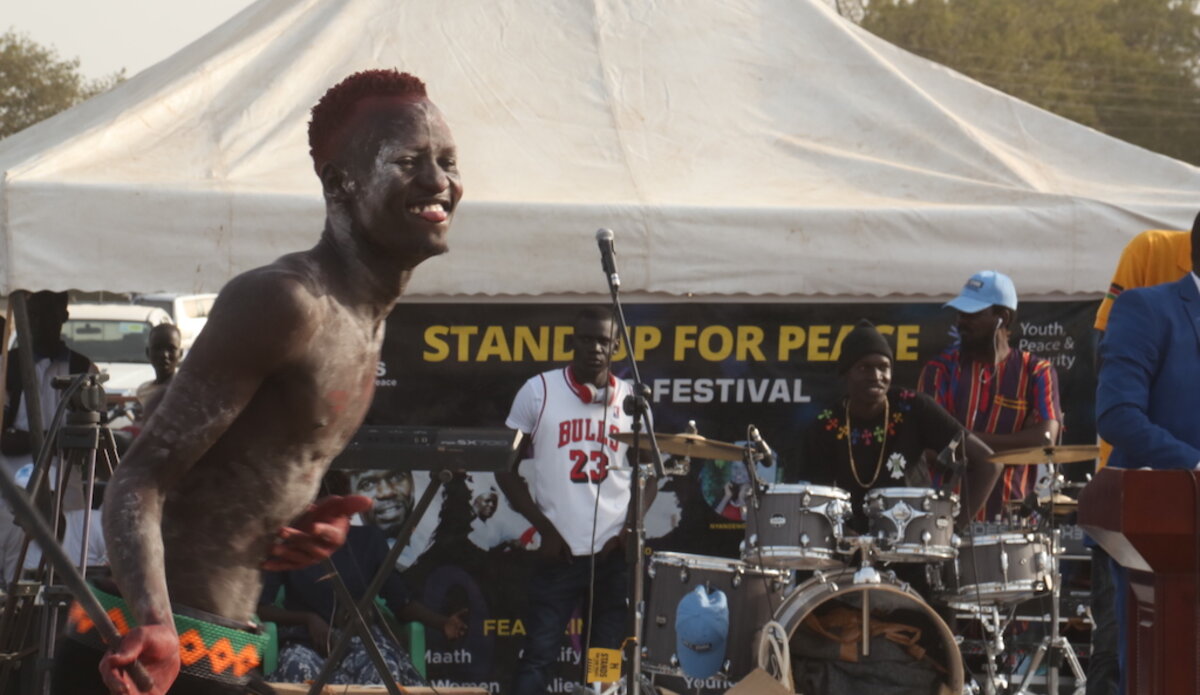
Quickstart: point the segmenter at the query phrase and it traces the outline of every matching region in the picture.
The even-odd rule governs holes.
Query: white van
[[[149,331],[155,325],[173,322],[165,310],[157,307],[126,304],[81,304],[68,305],[69,317],[62,328],[62,337],[70,348],[90,358],[101,371],[110,374],[104,386],[107,393],[133,397],[138,386],[156,377],[146,352]]]
[[[185,352],[189,349],[204,326],[217,294],[191,294],[185,295],[163,294],[142,294],[133,296],[132,300],[135,304],[158,307],[166,311],[174,323],[180,328],[182,347]]]

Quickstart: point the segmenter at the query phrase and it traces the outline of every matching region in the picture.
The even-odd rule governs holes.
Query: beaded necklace
[[[888,423],[890,403],[885,396],[884,403],[884,423],[883,434],[880,444],[880,450],[874,474],[869,482],[864,483],[858,473],[854,458],[852,446],[853,432],[850,415],[849,400],[847,399],[845,406],[846,425],[848,433],[846,437],[850,469],[855,480],[863,489],[870,489],[877,479],[882,469],[888,434]]]

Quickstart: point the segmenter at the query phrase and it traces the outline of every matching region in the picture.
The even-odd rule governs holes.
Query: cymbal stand
[[[1059,622],[1060,618],[1061,575],[1057,558],[1061,554],[1060,531],[1055,525],[1055,495],[1065,487],[1065,479],[1059,471],[1058,464],[1049,459],[1047,463],[1050,481],[1050,506],[1048,524],[1050,529],[1051,551],[1050,634],[1043,639],[1032,659],[1018,689],[1017,695],[1033,695],[1028,687],[1043,659],[1048,657],[1046,677],[1047,691],[1050,695],[1059,695],[1059,685],[1060,665],[1064,656],[1073,674],[1075,684],[1074,695],[1084,695],[1086,688],[1086,676],[1074,651],[1065,637],[1060,634]]]

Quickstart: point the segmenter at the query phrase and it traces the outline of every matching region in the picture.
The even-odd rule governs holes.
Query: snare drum
[[[805,484],[776,484],[768,487],[766,493],[759,496],[758,506],[748,502],[746,510],[746,539],[742,551],[742,559],[752,564],[795,569],[826,569],[840,567],[844,564],[836,552],[837,542],[841,538],[843,521],[851,511],[849,493],[836,487]]]
[[[954,532],[954,520],[960,507],[957,495],[930,488],[910,488],[896,487],[871,489],[865,497],[864,511],[868,518],[869,534],[877,539],[876,557],[880,560],[894,562],[922,562],[955,558],[958,539]]]
[[[757,631],[770,619],[773,611],[782,601],[782,594],[790,579],[790,571],[756,568],[738,560],[670,552],[658,552],[653,554],[648,564],[649,581],[646,594],[647,611],[644,626],[642,665],[644,671],[657,674],[683,676],[676,654],[675,616],[679,601],[698,586],[706,586],[711,590],[719,589],[725,593],[729,609],[729,632],[726,642],[726,659],[720,672],[722,677],[735,682],[748,674],[753,667],[751,648]]]
[[[1028,599],[1050,590],[1053,586],[1054,560],[1049,539],[1046,535],[1037,533],[1001,533],[979,536],[963,541],[955,561],[945,563],[942,574],[943,583],[939,590],[935,588],[940,598],[949,605],[956,608],[1014,603]]]

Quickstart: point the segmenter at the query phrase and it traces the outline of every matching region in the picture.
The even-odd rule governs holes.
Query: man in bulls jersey
[[[579,601],[586,601],[583,616],[591,621],[584,647],[620,648],[625,623],[629,572],[622,546],[632,524],[630,517],[631,467],[625,460],[628,446],[611,438],[611,434],[630,431],[633,417],[625,408],[625,399],[632,392],[629,384],[610,375],[610,363],[616,336],[612,314],[606,309],[592,308],[583,310],[575,319],[571,364],[536,375],[525,382],[515,398],[506,425],[525,433],[527,448],[516,472],[495,475],[512,508],[526,517],[540,534],[539,557],[529,585],[529,604],[523,621],[527,636],[511,691],[513,695],[543,695],[550,671],[557,660],[568,620]]]

